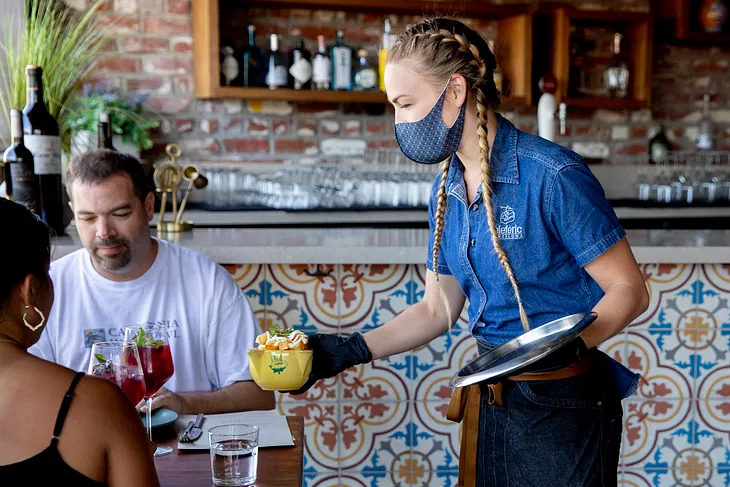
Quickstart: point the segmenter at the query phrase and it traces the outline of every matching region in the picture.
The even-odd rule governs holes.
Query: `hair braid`
[[[445,308],[447,315],[447,322],[450,330],[452,325],[451,308],[447,297],[440,284],[438,269],[438,264],[440,247],[445,219],[445,212],[447,204],[446,191],[446,181],[450,165],[450,160],[446,159],[442,164],[442,171],[440,184],[437,199],[437,204],[435,212],[434,243],[432,251],[433,257],[433,270],[439,289]]]

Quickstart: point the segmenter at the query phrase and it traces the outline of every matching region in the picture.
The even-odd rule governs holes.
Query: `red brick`
[[[148,103],[152,109],[165,114],[178,114],[186,112],[190,107],[193,100],[189,98],[175,97],[160,97],[154,96],[149,98]]]
[[[641,155],[646,153],[647,149],[647,145],[635,143],[636,144],[617,144],[614,148],[613,152],[617,155]]]
[[[210,134],[214,133],[218,130],[219,126],[218,120],[212,119],[205,119],[200,121],[200,129],[203,133]]]
[[[320,134],[327,136],[331,136],[338,135],[340,131],[340,123],[336,121],[332,120],[321,120],[319,123],[319,130]]]
[[[318,151],[318,145],[316,140],[298,139],[280,139],[275,141],[275,145],[274,149],[276,153],[316,154]]]
[[[380,121],[367,121],[365,129],[365,136],[376,136],[385,135],[385,123]]]
[[[192,132],[194,128],[194,121],[191,119],[177,119],[176,122],[176,131],[179,133],[183,133]]]
[[[646,127],[632,127],[630,133],[630,137],[633,139],[647,139],[648,137],[648,128]]]
[[[238,138],[234,139],[225,139],[223,142],[227,152],[250,153],[266,153],[270,152],[270,145],[268,140],[263,138]]]
[[[145,13],[155,13],[159,14],[163,13],[163,0],[143,0],[140,6],[140,10]]]
[[[192,53],[192,37],[175,37],[170,40],[172,47],[172,52],[183,53]]]
[[[131,33],[140,31],[140,24],[138,18],[129,16],[113,15],[100,15],[97,19],[98,26],[108,29],[112,33]]]
[[[145,59],[143,63],[144,71],[149,74],[170,75],[182,75],[192,73],[192,59],[190,58],[168,57],[156,56]]]
[[[144,32],[160,35],[168,34],[169,35],[181,35],[190,34],[190,18],[182,19],[163,17],[148,17],[144,19]]]
[[[727,60],[715,60],[697,59],[694,63],[694,71],[702,73],[714,73],[727,72],[730,66]]]
[[[300,136],[312,136],[316,135],[317,127],[317,123],[315,120],[307,119],[297,120],[296,130],[296,134]]]
[[[293,21],[297,21],[306,22],[310,20],[312,15],[312,10],[308,9],[292,9],[290,12],[290,19]]]
[[[329,27],[321,27],[318,25],[309,25],[305,26],[298,26],[296,30],[299,30],[299,36],[308,39],[316,39],[318,35],[324,35],[326,44],[330,44],[336,35],[336,29]]]
[[[242,127],[243,123],[241,119],[228,119],[223,122],[223,130],[229,132],[241,132]]]
[[[342,135],[349,136],[357,136],[361,135],[362,129],[362,122],[359,120],[348,120],[343,123]]]
[[[336,13],[330,10],[316,10],[313,12],[312,21],[313,23],[318,25],[327,24],[334,22]]]
[[[118,51],[118,48],[117,41],[113,39],[107,39],[104,43],[100,49],[100,52],[105,53]]]
[[[132,14],[137,12],[138,6],[137,0],[114,0],[114,11],[121,14]]]
[[[193,90],[194,83],[192,77],[188,76],[178,76],[174,78],[175,92],[179,94],[191,94]]]
[[[203,139],[184,139],[179,142],[184,153],[201,155],[212,154],[216,154],[221,152],[221,148],[219,142],[214,138],[207,138]]]
[[[285,119],[281,119],[272,121],[272,130],[275,135],[288,135],[292,133],[293,124],[291,120]]]
[[[391,139],[386,140],[374,140],[368,141],[367,148],[370,149],[398,149],[399,147],[396,141]]]
[[[249,135],[262,136],[269,134],[269,121],[265,119],[255,118],[250,118],[247,122],[247,132]]]
[[[168,8],[168,13],[173,14],[189,14],[191,10],[191,0],[167,0]]]
[[[97,70],[101,72],[133,73],[139,72],[141,68],[141,60],[117,56],[107,56],[100,59],[97,65]]]
[[[120,39],[120,43],[123,51],[130,53],[152,53],[169,51],[169,39],[134,37],[125,37]]]
[[[153,91],[163,93],[171,93],[171,86],[169,80],[162,78],[127,78],[127,90],[132,92],[143,91]]]
[[[320,116],[333,116],[337,115],[338,111],[337,110],[339,105],[331,103],[309,102],[303,102],[297,104],[297,112],[303,114],[308,114]]]
[[[376,44],[380,41],[382,36],[381,27],[356,27],[343,29],[344,37],[345,42],[349,45],[356,44]]]

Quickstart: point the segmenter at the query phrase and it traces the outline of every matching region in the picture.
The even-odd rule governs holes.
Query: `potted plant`
[[[89,9],[83,14],[75,11],[58,0],[26,0],[22,18],[14,19],[8,17],[0,18],[3,23],[4,38],[0,40],[0,48],[6,59],[5,67],[0,62],[0,110],[8,128],[10,108],[22,109],[26,99],[25,68],[29,63],[43,67],[44,92],[47,108],[51,115],[57,119],[79,84],[91,71],[95,65],[98,54],[107,41],[107,34],[116,24],[102,25],[96,21],[96,12],[108,3],[104,0],[93,0]],[[10,144],[9,133],[0,133],[0,141],[5,145]]]
[[[145,115],[145,106],[147,95],[129,95],[107,85],[101,84],[95,86],[84,85],[82,91],[71,100],[61,119],[61,127],[62,137],[70,143],[70,156],[95,148],[97,143],[97,125],[101,113],[109,113],[113,132],[113,144],[117,150],[134,155],[139,158],[142,150],[150,149],[153,144],[149,131],[159,126],[159,122]]]

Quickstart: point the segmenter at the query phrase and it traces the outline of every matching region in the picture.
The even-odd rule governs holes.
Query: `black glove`
[[[332,377],[351,367],[372,361],[372,354],[363,337],[360,333],[354,333],[347,338],[334,335],[322,334],[318,333],[308,336],[308,346],[313,353],[312,371],[308,380],[303,387],[296,391],[291,391],[290,394],[302,394],[312,387],[318,380]]]

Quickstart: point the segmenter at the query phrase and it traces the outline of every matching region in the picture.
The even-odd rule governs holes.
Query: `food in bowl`
[[[253,379],[263,390],[290,391],[300,389],[307,381],[311,373],[313,352],[307,349],[307,336],[299,331],[273,327],[268,331],[258,336],[256,340],[257,347],[249,350],[248,354],[251,374]]]

